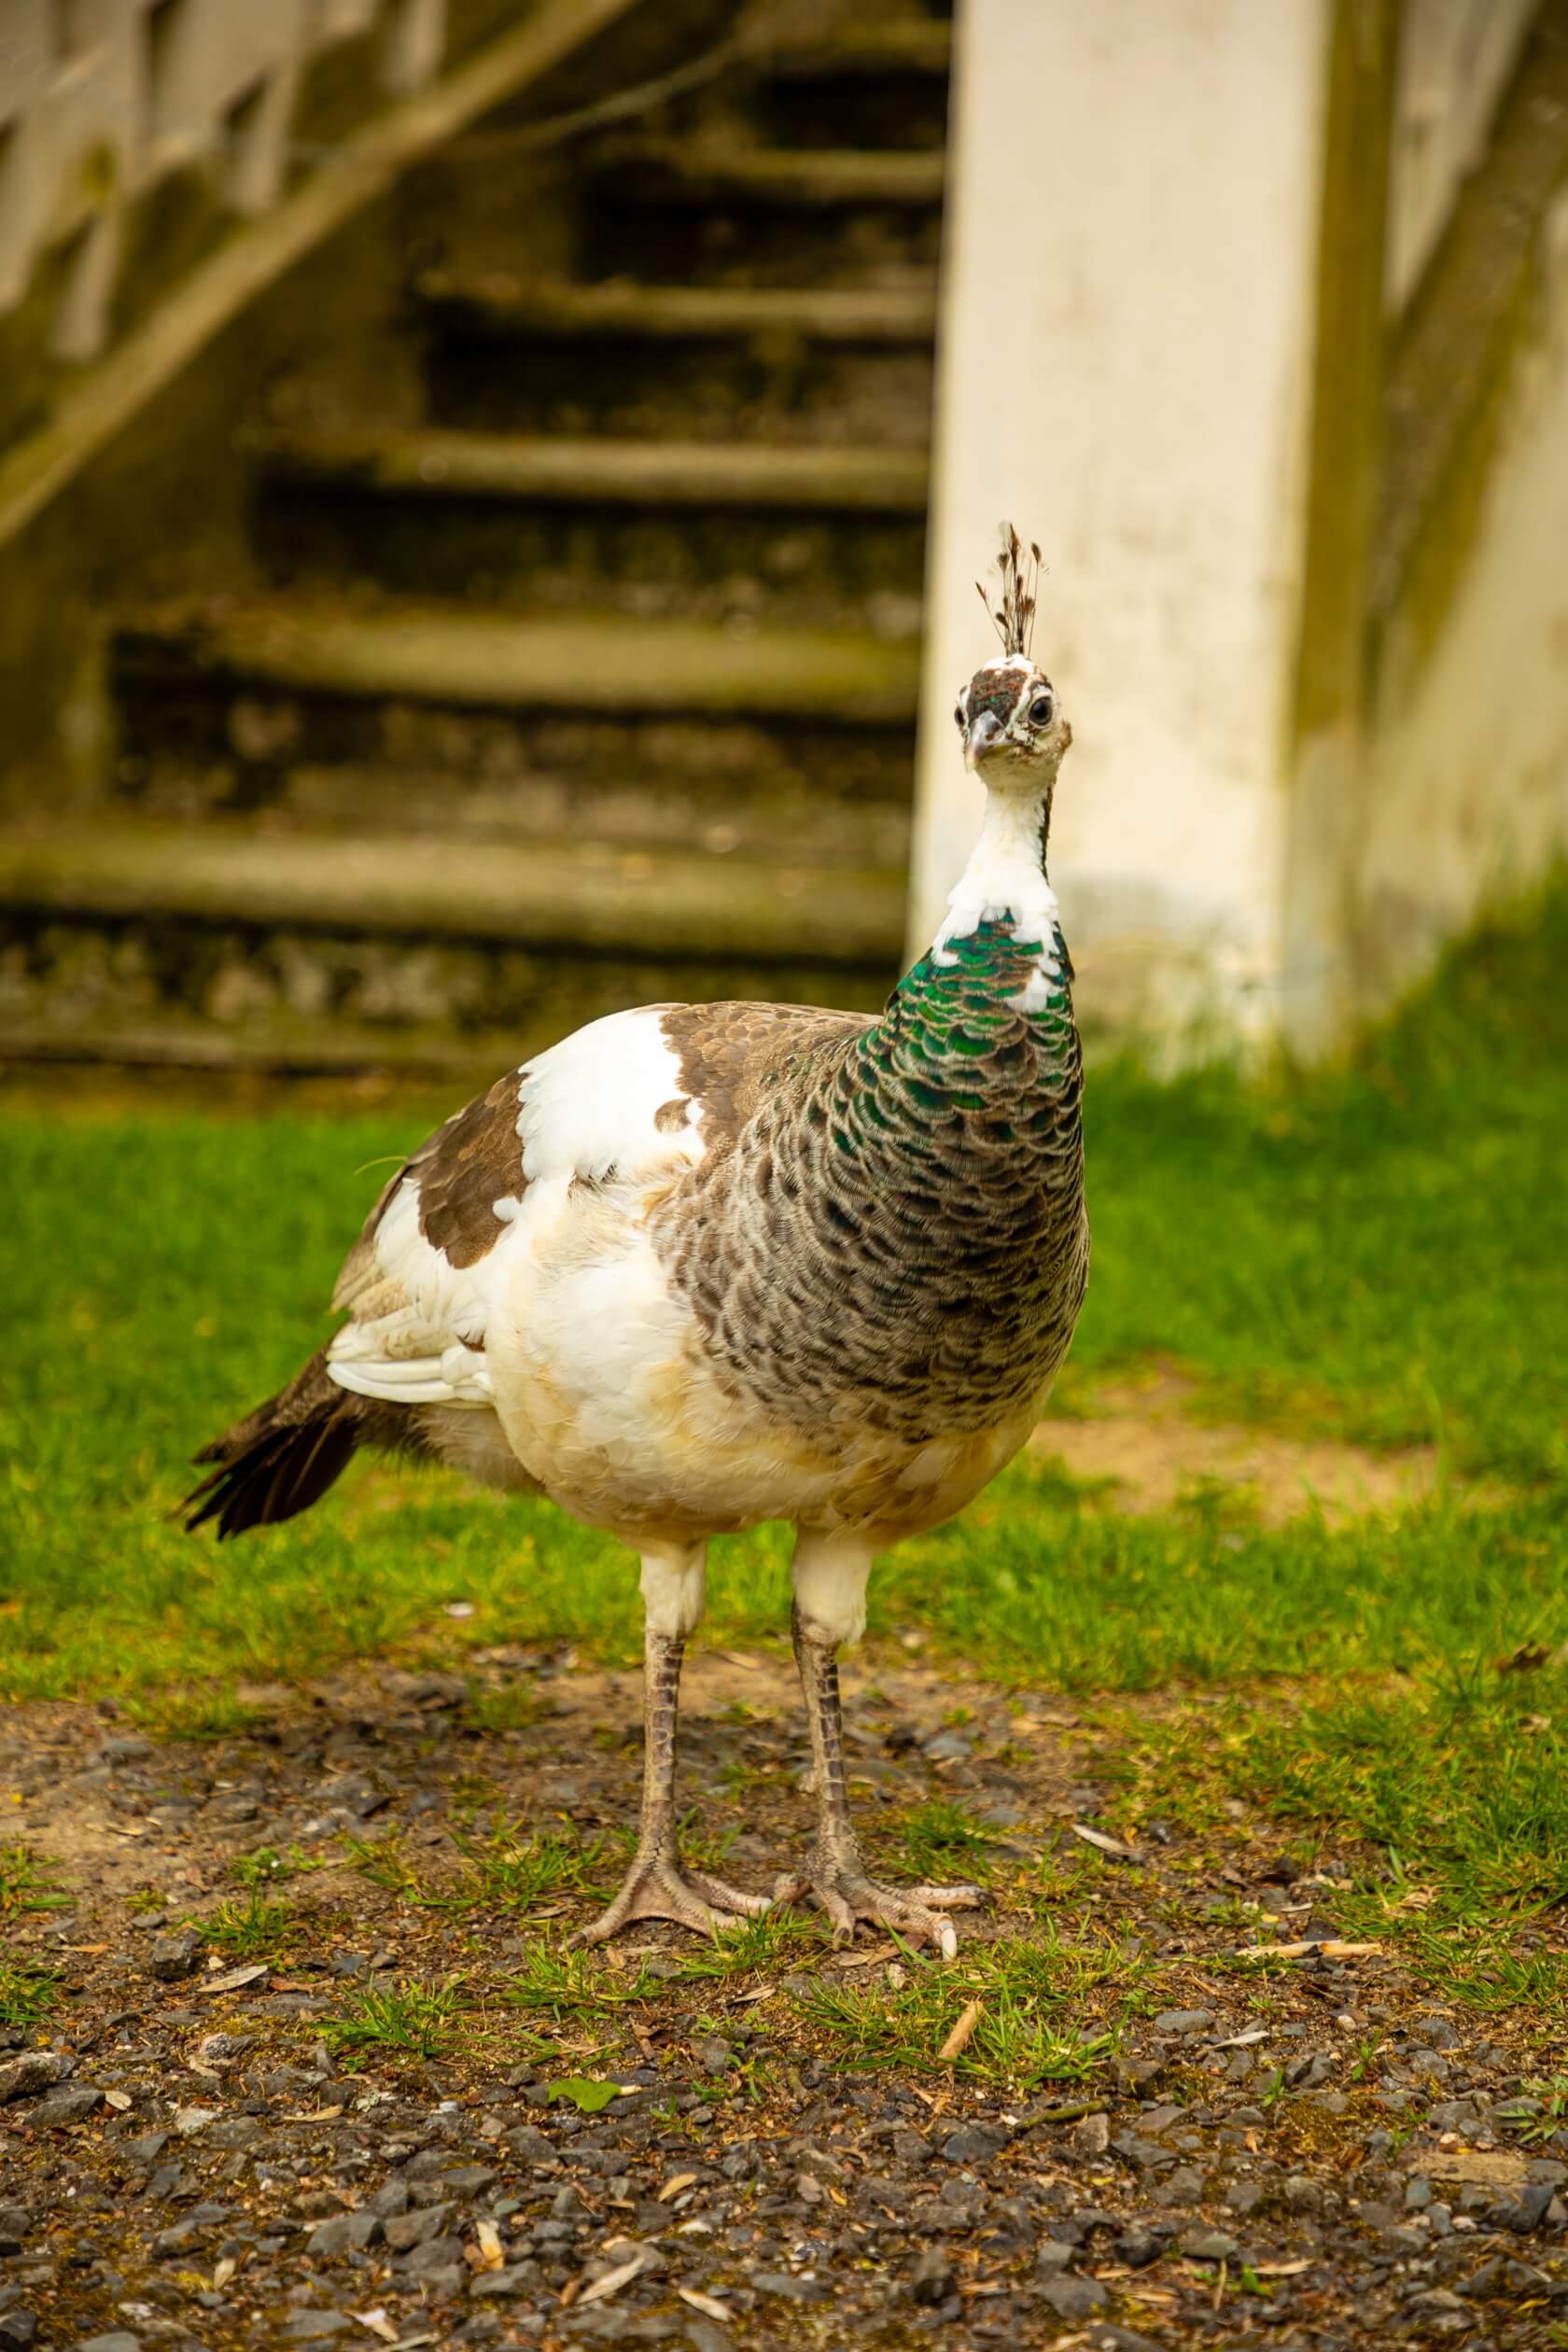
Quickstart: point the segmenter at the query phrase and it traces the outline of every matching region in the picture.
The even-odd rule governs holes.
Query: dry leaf
[[[493,2220],[482,2219],[477,2223],[475,2233],[480,2260],[478,2267],[487,2272],[496,2272],[505,2267],[505,2256],[499,2233]]]
[[[866,1951],[838,1955],[838,1965],[845,1970],[856,1969],[876,1965],[896,1957],[899,1950],[898,1945],[889,1940]]]
[[[1540,1642],[1531,1641],[1521,1645],[1511,1653],[1495,1658],[1491,1662],[1494,1670],[1500,1673],[1526,1673],[1538,1670],[1550,1662],[1550,1652]]]
[[[255,1983],[269,1976],[267,1964],[256,1963],[241,1967],[210,1978],[194,1988],[201,1994],[206,1995],[217,1995],[238,1990]]]
[[[1269,2029],[1263,2025],[1247,2029],[1224,2039],[1212,2042],[1208,2046],[1214,2051],[1234,2050],[1252,2046],[1267,2038]]]
[[[210,2285],[213,2291],[219,2291],[235,2276],[239,2266],[236,2259],[229,2256],[218,2257],[215,2264]]]
[[[334,2105],[309,2111],[296,2111],[284,2114],[282,2120],[288,2122],[310,2123],[337,2120],[344,2113],[343,2105]]]
[[[1254,2275],[1263,2277],[1287,2277],[1298,2275],[1310,2269],[1312,2263],[1307,2258],[1281,2261],[1256,2261],[1250,2265]]]
[[[657,2202],[668,2202],[686,2189],[695,2184],[699,2177],[693,2170],[674,2175],[657,2192]]]
[[[954,2063],[967,2047],[973,2037],[983,2010],[983,2003],[978,1997],[969,2003],[960,2014],[937,2054],[940,2063]]]
[[[1084,1824],[1073,1822],[1069,1826],[1075,1836],[1113,1859],[1132,1864],[1141,1864],[1145,1858],[1139,1850],[1115,1838]]]
[[[106,2104],[119,2113],[129,2109],[133,2104],[131,2097],[123,2092],[117,2089],[105,2090],[104,2096]]]
[[[398,2340],[398,2330],[388,2319],[384,2307],[378,2306],[369,2311],[351,2313],[351,2317],[369,2331],[386,2343],[395,2344]]]
[[[587,2287],[578,2300],[583,2304],[606,2299],[620,2291],[646,2268],[646,2253],[640,2247],[636,2253]]]
[[[749,2005],[758,2003],[776,1995],[777,1989],[775,1985],[764,1985],[748,1991],[736,1996],[736,2005]]]
[[[727,2323],[734,2317],[731,2308],[714,2297],[695,2289],[681,2287],[677,2289],[678,2298],[701,2314],[721,2324]]]

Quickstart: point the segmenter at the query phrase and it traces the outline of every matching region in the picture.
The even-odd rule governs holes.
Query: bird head
[[[983,665],[959,694],[955,711],[967,765],[980,775],[989,790],[999,787],[1033,792],[1048,791],[1072,736],[1057,694],[1044,672],[1025,653],[1014,651]]]
[[[1072,737],[1049,679],[1032,660],[1030,650],[1041,555],[1037,543],[1026,551],[1011,523],[1001,524],[1000,558],[1001,594],[995,609],[986,587],[977,582],[978,594],[1001,641],[1002,653],[980,668],[959,697],[955,713],[968,766],[980,775],[989,790],[1000,789],[1044,797],[1047,806],[1059,763]]]

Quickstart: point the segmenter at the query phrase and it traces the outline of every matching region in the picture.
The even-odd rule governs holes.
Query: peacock
[[[576,1939],[593,1945],[635,1920],[669,1920],[706,1933],[809,1896],[843,1941],[867,1922],[952,1957],[955,1911],[980,1902],[972,1885],[891,1886],[867,1869],[846,1799],[837,1656],[863,1631],[869,1571],[879,1552],[960,1512],[1027,1441],[1069,1346],[1086,1287],[1089,1250],[1081,1140],[1082,1064],[1068,957],[1044,862],[1054,787],[1072,734],[1050,680],[1029,654],[1039,555],[1003,525],[998,655],[982,663],[956,704],[963,754],[987,795],[978,842],[931,943],[876,1016],[769,1002],[655,1004],[598,1018],[505,1075],[422,1144],[384,1188],[343,1267],[333,1301],[348,1319],[291,1382],[196,1457],[213,1467],[185,1505],[190,1529],[213,1520],[221,1538],[291,1518],[321,1498],[360,1447],[438,1458],[487,1485],[539,1494],[637,1550],[645,1612],[645,1759],[637,1847],[618,1894]],[[684,1648],[703,1615],[707,1538],[776,1519],[793,1523],[791,1631],[810,1733],[819,1822],[809,1853],[766,1896],[682,1863],[675,1802],[678,1697]]]

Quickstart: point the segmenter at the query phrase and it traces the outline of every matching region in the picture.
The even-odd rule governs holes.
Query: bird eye
[[[1053,714],[1053,700],[1048,693],[1036,698],[1029,707],[1029,719],[1033,725],[1043,727],[1050,724]]]
[[[962,730],[965,719],[963,705],[961,703],[955,707],[954,716],[956,724]]]

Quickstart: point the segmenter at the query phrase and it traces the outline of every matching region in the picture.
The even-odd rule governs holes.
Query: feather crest
[[[1024,547],[1014,525],[1005,521],[1000,525],[1001,546],[998,563],[1001,594],[994,609],[987,587],[979,581],[975,586],[990,620],[997,630],[1005,654],[1029,655],[1042,556],[1039,544],[1030,542],[1026,562]]]

